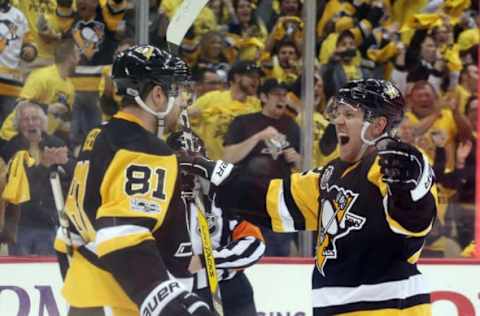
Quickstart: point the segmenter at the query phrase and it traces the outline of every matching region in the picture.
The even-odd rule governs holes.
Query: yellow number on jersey
[[[89,161],[79,161],[76,165],[71,185],[67,196],[65,210],[70,219],[83,239],[88,242],[95,239],[95,232],[91,223],[83,207],[84,203],[86,183],[87,183],[87,178],[90,165]]]

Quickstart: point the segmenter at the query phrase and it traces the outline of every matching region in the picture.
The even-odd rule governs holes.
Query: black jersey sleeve
[[[317,169],[302,173],[295,173],[283,179],[273,179],[254,177],[237,168],[231,180],[219,187],[219,193],[216,198],[220,206],[224,209],[233,210],[239,215],[255,224],[268,227],[277,232],[290,232],[302,230],[316,230],[320,196],[319,179],[321,171]]]

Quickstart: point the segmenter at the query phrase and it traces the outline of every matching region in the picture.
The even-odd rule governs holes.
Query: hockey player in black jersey
[[[389,81],[370,79],[351,81],[338,92],[334,101],[327,110],[336,130],[340,148],[340,157],[316,169],[292,175],[288,178],[265,181],[250,178],[239,170],[219,161],[209,161],[198,156],[182,155],[181,167],[210,180],[218,186],[218,205],[225,209],[237,208],[236,212],[252,222],[266,225],[279,233],[305,230],[318,232],[316,254],[316,263],[312,279],[313,315],[425,316],[431,315],[430,294],[424,278],[416,267],[426,236],[430,231],[436,215],[436,188],[433,182],[433,172],[426,159],[415,147],[392,138],[393,131],[402,119],[405,103],[399,90]]]
[[[124,315],[158,316],[187,315],[206,316],[213,315],[208,305],[181,282],[181,278],[191,278],[188,268],[192,255],[190,238],[188,234],[184,205],[181,199],[177,157],[169,147],[156,136],[158,126],[172,108],[180,86],[188,79],[189,71],[185,63],[176,56],[152,46],[144,45],[130,48],[117,55],[112,68],[112,75],[119,95],[123,96],[122,109],[105,125],[90,131],[81,148],[66,202],[65,210],[70,220],[70,239],[60,235],[56,242],[56,250],[67,250],[65,241],[71,240],[74,250],[65,279],[63,293],[69,305],[74,307],[69,315],[98,315],[99,309],[95,307],[108,306],[115,316]],[[93,307],[90,311],[81,308]]]

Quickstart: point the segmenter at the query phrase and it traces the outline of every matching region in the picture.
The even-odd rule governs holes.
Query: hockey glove
[[[399,193],[409,191],[413,201],[418,201],[428,193],[433,183],[433,172],[426,159],[419,150],[413,146],[389,137],[379,139],[376,145],[378,152],[382,176],[382,180],[387,184],[392,193]]]
[[[196,175],[201,177],[209,181],[214,185],[219,186],[228,178],[232,171],[235,165],[219,160],[209,160],[199,154],[181,150],[177,154],[181,169],[190,174]]]
[[[214,316],[207,303],[203,302],[197,295],[186,291],[177,281],[169,280],[160,284],[151,291],[143,302],[140,309],[140,315],[159,316],[170,316],[174,315],[181,316]]]

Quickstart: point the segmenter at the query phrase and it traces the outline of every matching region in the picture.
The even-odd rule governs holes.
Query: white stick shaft
[[[208,0],[184,0],[169,23],[166,34],[167,41],[176,45],[180,46],[182,40],[190,27],[204,6],[207,4]]]

